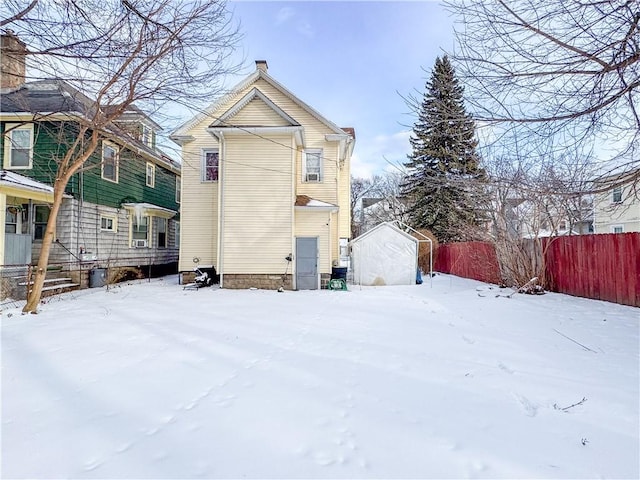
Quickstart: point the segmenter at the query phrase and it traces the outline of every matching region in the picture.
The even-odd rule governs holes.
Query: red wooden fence
[[[544,240],[542,248],[545,252],[546,272],[550,290],[578,296],[640,307],[640,233],[626,233],[624,234],[603,234],[559,237]],[[466,243],[439,245],[434,270],[491,283],[499,283],[500,277],[495,250],[491,244],[482,242],[466,242]]]
[[[625,233],[623,234],[606,234],[573,236],[548,239],[543,244],[547,270],[547,278],[553,291],[589,298],[604,300],[627,305],[640,306],[640,233]]]
[[[442,244],[438,246],[434,270],[459,276],[466,278],[470,278],[489,283],[499,283],[501,278],[495,250],[493,244],[485,242],[463,242],[465,243]]]

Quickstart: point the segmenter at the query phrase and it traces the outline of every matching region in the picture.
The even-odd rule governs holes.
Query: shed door
[[[299,290],[318,289],[318,268],[317,264],[318,256],[318,241],[317,237],[296,237],[296,288]]]

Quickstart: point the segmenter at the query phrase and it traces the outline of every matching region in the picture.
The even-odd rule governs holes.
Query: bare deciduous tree
[[[135,104],[150,112],[155,112],[169,104],[199,106],[220,91],[222,76],[235,68],[228,61],[239,35],[223,0],[124,0],[120,2],[91,0],[31,1],[9,0],[3,5],[4,26],[12,29],[28,47],[30,80],[58,78],[75,88],[85,105],[84,111],[72,118],[78,125],[73,142],[56,158],[57,166],[54,187],[54,197],[31,292],[23,312],[36,312],[40,299],[58,214],[67,184],[96,150],[102,138],[107,137],[117,129],[117,120]]]
[[[455,62],[457,71],[465,85],[468,103],[476,120],[495,126],[496,142],[505,140],[499,135],[509,129],[517,130],[519,152],[533,156],[540,151],[540,144],[550,141],[546,149],[555,156],[571,148],[575,157],[588,156],[595,150],[600,159],[615,160],[600,170],[600,175],[606,175],[612,169],[626,172],[625,181],[640,179],[640,109],[638,93],[640,89],[640,10],[637,0],[606,1],[594,0],[523,0],[516,2],[504,0],[449,0],[446,5],[459,19],[457,52],[451,55]]]

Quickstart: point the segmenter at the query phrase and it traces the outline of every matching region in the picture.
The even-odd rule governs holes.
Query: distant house
[[[347,245],[350,235],[350,160],[355,138],[353,128],[340,128],[297,97],[270,75],[265,61],[257,61],[255,71],[240,83],[227,95],[212,104],[204,114],[196,116],[172,134],[171,138],[182,147],[182,235],[179,270],[189,272],[198,264],[212,265],[220,276],[221,286],[225,288],[262,288],[317,289],[331,277],[332,269],[347,258]]]
[[[406,222],[408,218],[407,212],[410,201],[407,197],[388,197],[384,198],[374,197],[366,197],[362,199],[360,211],[360,218],[358,224],[360,235],[365,233],[381,223],[397,221]]]
[[[155,133],[161,128],[141,111],[132,107],[122,117],[120,123],[104,134],[99,147],[86,163],[82,171],[73,176],[67,187],[61,210],[57,219],[56,236],[49,259],[49,264],[60,264],[78,284],[86,284],[88,269],[98,267],[113,269],[136,269],[153,267],[157,271],[177,268],[179,233],[179,204],[180,166],[156,148]],[[3,231],[0,242],[0,265],[6,268],[37,263],[45,227],[48,219],[58,159],[66,152],[75,136],[79,119],[93,111],[96,103],[63,80],[45,80],[25,83],[24,58],[14,58],[2,61],[2,99],[0,106],[0,207],[5,213],[0,218]],[[14,51],[25,45],[9,33],[2,36],[3,48],[12,41]]]
[[[594,225],[595,233],[615,233],[640,232],[640,194],[638,190],[639,175],[640,169],[626,174],[613,175],[600,179],[596,182],[597,189],[603,190],[594,196]]]

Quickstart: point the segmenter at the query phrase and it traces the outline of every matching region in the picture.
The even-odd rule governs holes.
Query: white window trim
[[[135,219],[135,215],[131,214],[129,217],[129,244],[130,248],[151,248],[151,239],[153,238],[152,231],[153,216],[147,215],[143,215],[143,218],[147,218],[147,233],[145,241],[146,241],[146,246],[136,246],[135,243],[137,239],[133,239],[133,232]]]
[[[155,232],[156,238],[156,246],[159,248],[169,248],[169,220],[166,218],[156,217],[157,227],[157,231]],[[164,224],[165,242],[165,246],[160,246],[159,235],[161,231],[160,226],[163,222]]]
[[[302,154],[302,183],[322,183],[324,179],[324,166],[323,149],[319,148],[312,148],[308,149],[305,149]],[[309,180],[307,177],[307,153],[313,153],[319,156],[320,161],[319,168],[320,171],[318,180]]]
[[[623,202],[623,194],[624,192],[622,186],[617,186],[619,187],[614,187],[611,191],[611,203],[614,204],[619,204]],[[620,200],[618,201],[615,200],[615,195],[617,190],[619,190],[620,194]]]
[[[118,220],[116,216],[108,215],[100,215],[100,231],[102,232],[117,233],[118,229]],[[104,219],[111,220],[112,222],[112,228],[103,228],[102,225],[102,220]]]
[[[120,149],[118,145],[112,142],[104,140],[102,146],[102,156],[101,161],[102,159],[101,177],[105,180],[114,183],[119,183],[119,167]],[[104,152],[106,147],[114,149],[116,153],[115,156],[115,180],[105,177],[104,170],[105,165],[104,162]]]
[[[175,199],[176,203],[181,203],[181,176],[177,176],[175,177],[176,181],[176,187],[175,185],[176,191],[176,197]]]
[[[32,237],[35,242],[42,242],[46,233],[46,228],[48,224],[48,220],[45,222],[36,222],[36,212],[37,208],[45,207],[49,209],[49,214],[50,216],[51,204],[34,204],[32,208],[32,219],[30,220],[32,224]],[[36,233],[36,223],[44,225],[43,236],[44,237],[35,239]],[[56,228],[54,225],[54,238],[56,238]]]
[[[147,162],[145,168],[146,186],[153,188],[155,188],[155,174],[156,168],[154,164],[150,162]],[[151,177],[149,174],[151,170]]]
[[[611,225],[610,228],[611,233],[624,233],[624,225],[620,224],[615,224],[617,225]],[[615,232],[616,228],[620,228],[622,230],[619,232]]]
[[[218,148],[209,148],[205,149],[202,149],[201,158],[201,183],[215,183],[219,181],[220,175],[220,153]],[[211,152],[218,153],[218,175],[216,180],[206,180],[206,154]]]
[[[153,147],[153,131],[149,126],[142,124],[141,133],[141,142],[150,147]]]
[[[34,135],[34,128],[33,124],[7,123],[9,124],[5,124],[4,145],[4,168],[14,170],[24,170],[31,169],[33,165]],[[27,166],[13,166],[11,162],[12,160],[12,147],[11,149],[12,142],[11,137],[14,131],[29,130],[30,134],[29,161]]]

